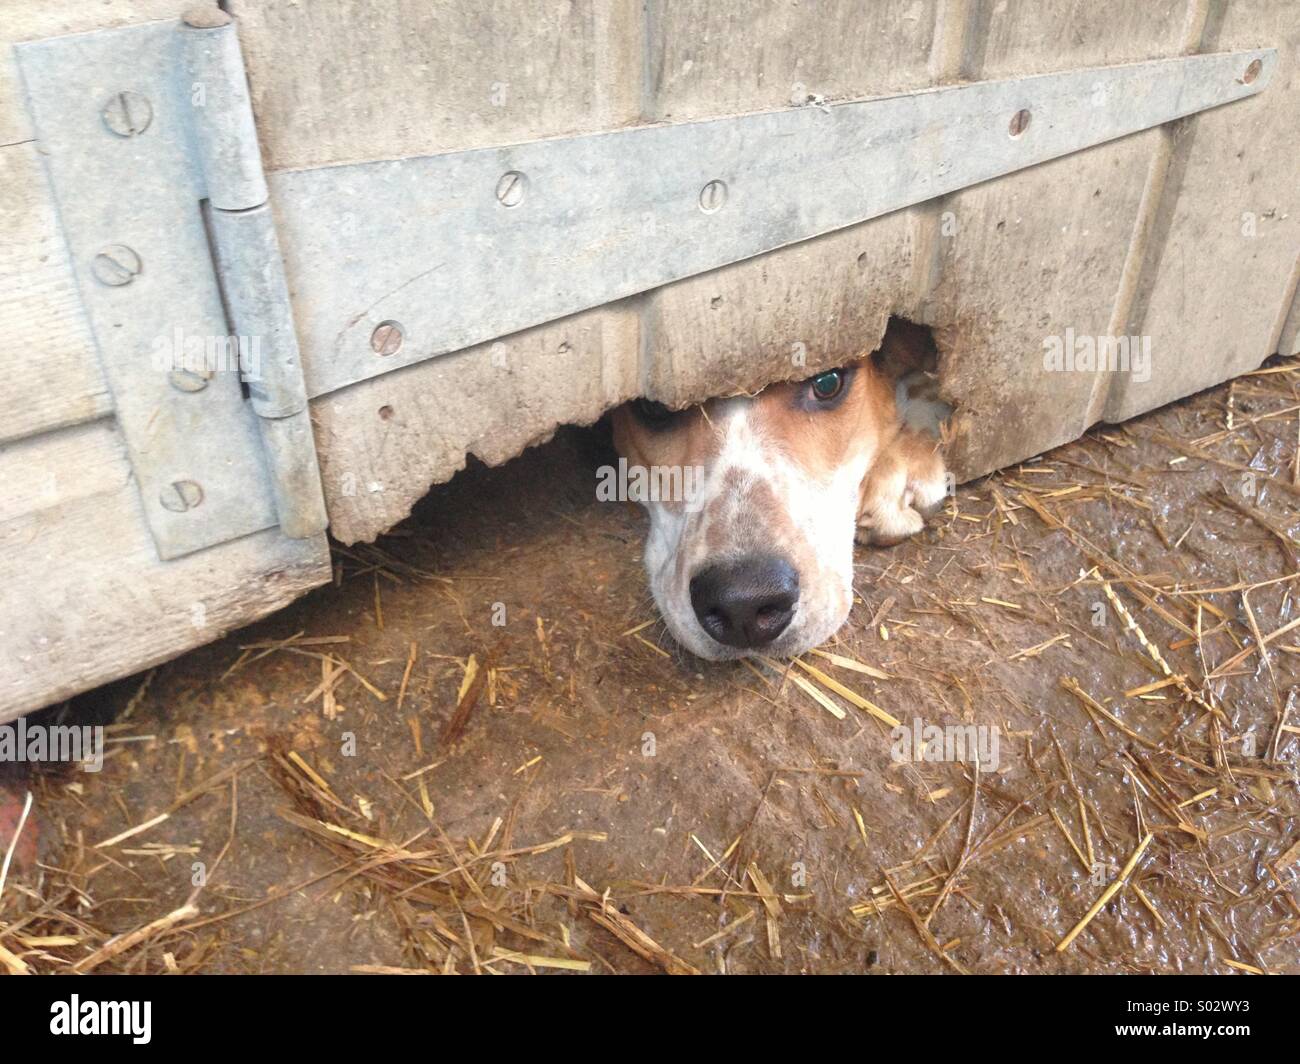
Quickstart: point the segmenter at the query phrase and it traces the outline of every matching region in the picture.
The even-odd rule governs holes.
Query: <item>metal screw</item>
[[[121,137],[134,137],[144,132],[149,126],[153,117],[152,107],[148,99],[139,93],[132,91],[121,91],[109,99],[102,109],[101,113],[104,124],[109,131]]]
[[[1030,123],[1031,119],[1031,112],[1026,109],[1020,109],[1013,116],[1009,125],[1009,135],[1014,138],[1018,137],[1023,133]]]
[[[196,393],[205,390],[214,373],[210,370],[193,370],[186,368],[179,368],[169,371],[169,382],[177,390],[188,393]]]
[[[391,355],[398,351],[403,344],[404,336],[402,328],[396,321],[383,321],[376,327],[372,333],[370,341],[372,349],[376,354],[383,356]]]
[[[527,186],[527,177],[520,171],[509,171],[501,177],[496,188],[496,197],[499,203],[509,208],[518,206],[523,200]]]
[[[137,253],[125,245],[116,244],[105,246],[95,255],[91,265],[94,276],[102,283],[109,286],[122,286],[130,283],[142,271],[142,262]]]
[[[167,485],[160,491],[159,500],[162,506],[169,511],[179,513],[188,511],[199,506],[203,500],[203,493],[199,484],[190,480],[180,480]]]
[[[1257,79],[1262,70],[1262,61],[1257,58],[1252,61],[1247,67],[1242,79],[1245,84],[1249,84]]]
[[[727,186],[723,181],[715,179],[707,183],[701,191],[699,199],[700,209],[707,214],[715,213],[723,207],[727,198]]]

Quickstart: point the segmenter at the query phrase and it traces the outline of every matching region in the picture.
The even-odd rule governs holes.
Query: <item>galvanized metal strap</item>
[[[878,99],[570,137],[430,156],[271,174],[270,181],[295,298],[311,311],[300,321],[308,392],[313,397],[416,362],[663,285],[1259,92],[1266,86],[1278,62],[1272,49],[1187,57],[938,88]]]

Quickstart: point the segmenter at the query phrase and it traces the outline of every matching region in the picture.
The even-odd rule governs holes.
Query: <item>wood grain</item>
[[[158,560],[123,444],[111,419],[102,419],[0,446],[0,588],[0,721],[169,659],[279,608],[332,576],[326,536],[290,541],[274,528],[166,563]]]
[[[97,353],[72,272],[51,196],[35,144],[22,144],[0,149],[0,227],[6,236],[0,243],[0,374],[6,385],[0,389],[0,442],[102,416],[112,409],[112,401],[99,368]]]
[[[1147,382],[1128,377],[1117,379],[1104,412],[1107,420],[1122,420],[1254,368],[1277,350],[1291,306],[1300,258],[1300,206],[1297,201],[1295,146],[1300,127],[1300,77],[1293,58],[1300,53],[1300,23],[1295,6],[1282,0],[1248,0],[1228,5],[1212,5],[1199,51],[1225,51],[1264,46],[1277,47],[1279,65],[1268,88],[1257,96],[1194,116],[1176,126],[1167,186],[1155,218],[1127,331],[1152,337],[1153,372]]]

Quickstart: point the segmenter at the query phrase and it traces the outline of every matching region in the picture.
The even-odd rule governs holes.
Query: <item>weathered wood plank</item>
[[[96,421],[0,445],[0,484],[5,485],[0,497],[0,523],[97,494],[121,490],[130,483],[131,473],[120,438],[111,419]]]
[[[426,153],[618,127],[640,116],[642,58],[640,5],[634,0],[590,0],[554,5],[438,5],[392,0],[363,4],[344,0],[235,2],[265,159],[275,169]],[[588,421],[637,391],[638,333],[636,315],[624,304],[582,314],[353,386],[312,403],[332,533],[344,542],[372,538],[402,518],[433,482],[449,479],[471,453],[495,464],[544,439],[561,423]]]
[[[923,231],[923,211],[903,211],[664,287],[646,296],[645,390],[670,404],[760,385],[771,379],[798,377],[871,351],[878,344],[890,312],[908,306],[918,234]],[[904,91],[929,85],[941,75],[945,43],[936,32],[937,3],[902,0],[867,5],[824,3],[742,6],[700,2],[646,4],[650,83],[647,87],[647,119],[680,120]],[[961,32],[950,22],[946,32]]]
[[[228,9],[240,19],[240,32],[266,164],[272,170],[430,153],[617,126],[635,117],[640,104],[640,21],[638,0],[587,0],[542,4],[427,3],[422,0],[312,0],[233,0]]]
[[[1204,0],[1148,0],[1139,4],[1115,0],[1097,0],[1089,3],[1047,2],[1040,0],[976,0],[966,6],[969,12],[962,69],[964,76],[973,79],[1021,76],[1079,67],[1111,65],[1160,58],[1182,53],[1190,20],[1195,20]]]
[[[941,201],[938,209],[951,212],[950,235],[937,242],[930,289],[921,301],[920,318],[935,327],[940,348],[943,392],[957,408],[957,437],[949,459],[960,478],[975,476],[1074,439],[1088,426],[1096,373],[1049,371],[1044,365],[1045,341],[1070,329],[1079,335],[1105,335],[1141,204],[1145,179],[1160,133],[1149,131],[955,193]],[[1167,2],[1136,5],[1120,0],[1084,5],[1000,0],[971,5],[962,68],[965,77],[983,79],[1135,61],[1181,54],[1187,4]]]
[[[1047,164],[952,196],[945,204],[953,216],[954,235],[940,246],[938,280],[919,317],[937,327],[943,394],[955,407],[955,438],[949,459],[960,480],[974,477],[1077,438],[1090,424],[1089,409],[1097,376],[1095,372],[1052,370],[1043,365],[1048,337],[1101,336],[1109,331],[1112,303],[1126,261],[1125,248],[1141,203],[1142,184],[1154,146],[1148,133]]]
[[[872,352],[878,345],[890,313],[909,306],[917,224],[912,211],[903,211],[680,282],[647,294],[644,392],[673,405],[714,395],[753,390],[772,380],[801,378]]]
[[[34,144],[19,144],[0,149],[0,227],[6,235],[0,246],[0,376],[6,383],[0,390],[0,441],[102,416],[112,408],[112,401],[100,372],[95,345],[81,303],[39,155]]]
[[[1167,186],[1155,218],[1126,332],[1151,337],[1153,370],[1147,382],[1125,374],[1115,381],[1104,412],[1107,420],[1119,421],[1252,369],[1275,350],[1291,306],[1300,244],[1300,204],[1297,199],[1295,144],[1300,131],[1300,82],[1293,58],[1300,53],[1300,24],[1295,5],[1284,0],[1245,0],[1236,4],[1212,4],[1200,51],[1227,51],[1263,43],[1277,48],[1282,65],[1265,93],[1184,120],[1174,136]]]
[[[287,540],[275,528],[167,563],[160,562],[144,522],[137,493],[119,437],[104,421],[12,444],[0,451],[0,477],[10,477],[24,500],[0,522],[0,721],[173,657],[279,608],[331,576],[328,548],[324,535],[311,540]]]
[[[527,447],[549,439],[558,423],[593,423],[607,408],[640,392],[636,377],[639,318],[628,302],[567,318],[381,376],[313,401],[312,410],[333,536],[345,543],[371,539],[403,518],[434,481],[445,481],[464,466],[468,453],[493,466],[512,458]]]
[[[745,5],[718,3],[714,0],[650,0],[645,5],[647,55],[650,75],[647,91],[647,118],[674,121],[807,104],[810,97],[839,100],[922,87],[929,84],[937,14],[942,5],[936,0],[894,0],[854,5],[833,0]]]

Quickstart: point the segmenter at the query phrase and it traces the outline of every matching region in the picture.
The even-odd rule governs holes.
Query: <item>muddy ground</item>
[[[805,658],[852,695],[810,673],[702,663],[677,652],[654,616],[639,561],[645,519],[634,507],[594,501],[594,467],[606,458],[598,437],[575,430],[497,470],[474,468],[432,492],[409,521],[373,547],[336,548],[336,581],[273,617],[157,669],[47,711],[45,720],[111,721],[104,771],[9,772],[0,835],[29,787],[35,809],[0,901],[0,959],[35,970],[264,972],[435,971],[976,972],[1300,972],[1300,843],[1298,665],[1296,453],[1299,367],[1286,363],[964,487],[928,532],[898,548],[858,550],[855,612],[828,651],[858,664]],[[977,725],[999,736],[997,762],[897,760],[889,725],[862,700],[904,724]],[[1062,950],[1062,942],[1114,885],[1113,896]]]

